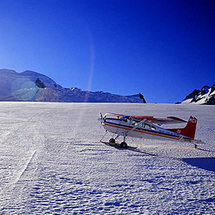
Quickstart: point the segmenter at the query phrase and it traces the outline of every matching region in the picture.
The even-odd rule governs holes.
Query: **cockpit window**
[[[130,123],[130,120],[128,116],[123,116],[125,117],[120,118],[120,120],[126,122],[126,123]]]

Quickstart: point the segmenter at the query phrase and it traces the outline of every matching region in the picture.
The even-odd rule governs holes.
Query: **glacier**
[[[0,214],[17,214],[114,214],[215,214],[215,130],[214,126],[215,116],[215,109],[211,106],[203,105],[143,104],[121,103],[84,103],[22,102],[0,102],[0,185]],[[189,115],[194,115],[198,120],[196,138],[207,142],[196,150],[192,144],[181,142],[137,139],[128,138],[127,143],[135,149],[122,149],[111,147],[99,142],[104,133],[103,129],[97,119],[100,112],[113,112],[131,115],[152,115],[156,117],[164,117],[168,115],[177,116],[184,119],[188,119]]]

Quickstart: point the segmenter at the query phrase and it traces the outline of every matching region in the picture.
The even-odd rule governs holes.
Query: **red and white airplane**
[[[185,141],[193,143],[197,149],[197,144],[204,143],[203,141],[195,139],[195,135],[197,122],[197,118],[190,116],[188,121],[175,117],[170,116],[166,118],[156,118],[152,116],[131,116],[119,114],[111,113],[106,113],[103,117],[101,113],[101,118],[98,118],[105,130],[110,132],[116,134],[116,137],[109,140],[109,143],[115,144],[115,140],[120,136],[123,136],[123,142],[119,145],[123,148],[128,148],[127,144],[125,141],[127,136],[141,138],[151,139],[170,140]],[[183,128],[164,128],[160,125],[167,124],[175,124],[178,123],[186,123],[186,126]]]

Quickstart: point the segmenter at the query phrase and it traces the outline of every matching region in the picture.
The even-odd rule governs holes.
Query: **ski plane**
[[[201,144],[205,142],[195,139],[195,135],[197,122],[197,118],[190,116],[188,121],[181,119],[177,117],[169,116],[165,118],[158,118],[151,116],[131,116],[119,114],[111,113],[106,113],[103,117],[100,112],[101,117],[100,116],[99,120],[106,131],[116,134],[116,137],[109,140],[109,144],[115,144],[116,139],[120,136],[124,137],[123,138],[123,142],[121,142],[120,147],[127,148],[126,138],[127,136],[139,138],[152,139],[168,140],[175,141],[183,141],[190,142],[194,144],[195,148],[197,148],[197,144]],[[186,126],[182,128],[164,128],[160,125],[171,124],[175,124],[177,123],[186,123]],[[102,142],[103,137],[100,141]]]

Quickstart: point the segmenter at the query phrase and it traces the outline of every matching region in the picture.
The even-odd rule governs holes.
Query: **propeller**
[[[101,117],[97,119],[102,123],[104,120],[104,119],[101,112],[99,112],[100,116]]]

